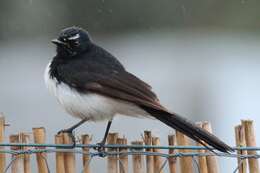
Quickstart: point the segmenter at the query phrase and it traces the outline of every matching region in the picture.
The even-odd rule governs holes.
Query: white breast
[[[68,113],[78,118],[82,119],[86,117],[93,121],[108,120],[113,118],[117,114],[138,117],[143,117],[141,116],[149,117],[147,112],[135,105],[129,102],[121,101],[108,97],[93,93],[84,94],[78,92],[74,89],[70,88],[69,86],[64,83],[58,83],[56,79],[50,78],[49,71],[49,64],[45,71],[44,77],[46,85],[51,94],[53,94],[58,100],[58,101],[64,108]]]

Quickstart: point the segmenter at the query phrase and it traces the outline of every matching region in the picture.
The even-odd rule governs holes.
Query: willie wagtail
[[[77,27],[70,27],[61,31],[57,39],[51,40],[57,47],[57,54],[48,65],[45,72],[45,82],[49,90],[58,100],[67,112],[77,118],[82,120],[75,125],[62,131],[70,133],[73,138],[72,131],[86,121],[96,121],[107,120],[108,123],[104,137],[100,144],[100,147],[104,146],[106,139],[112,120],[115,115],[124,115],[134,117],[139,117],[141,116],[156,119],[173,128],[183,133],[198,142],[204,145],[204,142],[218,150],[224,152],[233,151],[230,147],[213,135],[203,129],[198,127],[186,119],[168,110],[160,104],[159,100],[148,84],[144,82],[134,75],[128,72],[120,62],[111,54],[94,43],[90,38],[88,32],[81,28]]]

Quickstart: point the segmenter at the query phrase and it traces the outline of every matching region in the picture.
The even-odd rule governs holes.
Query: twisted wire
[[[110,156],[128,156],[132,155],[155,156],[159,156],[165,159],[160,169],[161,172],[167,164],[169,158],[188,157],[192,157],[194,163],[199,171],[199,165],[195,157],[216,156],[220,157],[233,158],[241,158],[240,162],[233,172],[236,173],[242,164],[245,159],[252,159],[250,158],[259,159],[260,155],[258,153],[253,155],[232,153],[212,152],[210,151],[214,148],[209,147],[197,146],[160,146],[138,145],[120,145],[116,144],[110,145],[105,145],[104,148],[127,148],[127,151],[102,151],[100,152],[96,151],[86,152],[81,149],[86,148],[95,149],[98,145],[93,144],[85,145],[79,144],[73,149],[67,148],[71,145],[59,144],[33,144],[11,143],[1,143],[0,147],[32,147],[26,150],[1,149],[0,153],[10,154],[15,156],[10,162],[7,166],[4,172],[7,172],[10,168],[12,164],[16,161],[18,155],[28,154],[30,155],[38,153],[56,153],[60,152],[65,153],[72,153],[84,155],[88,155],[90,158],[88,162],[83,166],[83,170],[80,172],[83,172],[85,168],[89,166],[91,161],[96,157],[102,157],[104,158]],[[191,152],[178,152],[173,154],[169,154],[161,152],[152,152],[137,150],[138,149],[160,149],[164,150],[175,149],[173,150],[186,149],[191,150]],[[233,147],[234,150],[238,150],[259,151],[260,147]],[[46,158],[44,156],[44,159],[48,169],[48,173],[51,172]],[[206,150],[207,152],[202,153],[197,150]],[[119,164],[123,165],[119,159]]]

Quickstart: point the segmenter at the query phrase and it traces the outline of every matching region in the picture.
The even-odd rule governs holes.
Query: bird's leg
[[[72,144],[73,143],[71,147],[69,148],[74,148],[76,144],[76,140],[74,134],[73,135],[73,130],[75,129],[87,121],[88,121],[88,118],[85,118],[81,120],[81,121],[74,125],[69,128],[65,129],[59,131],[58,134],[63,133],[67,133],[72,140]]]
[[[112,120],[109,120],[107,124],[107,125],[106,129],[105,134],[101,142],[97,143],[98,147],[94,148],[95,149],[99,151],[100,152],[104,151],[105,150],[104,146],[106,142],[106,141],[109,131],[110,128],[112,123]]]

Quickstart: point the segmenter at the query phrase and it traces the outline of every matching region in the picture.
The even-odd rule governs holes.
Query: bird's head
[[[66,28],[61,31],[57,39],[53,39],[52,42],[53,43],[57,46],[57,53],[64,56],[74,56],[79,54],[85,51],[91,43],[90,36],[89,38],[88,32],[81,28],[73,26],[73,27]]]

